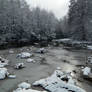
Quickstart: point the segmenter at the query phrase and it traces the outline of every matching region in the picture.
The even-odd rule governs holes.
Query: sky
[[[67,14],[68,10],[69,0],[26,0],[30,6],[31,7],[37,7],[37,6],[43,9],[45,9],[49,11],[52,11],[55,15],[57,18],[61,18]]]

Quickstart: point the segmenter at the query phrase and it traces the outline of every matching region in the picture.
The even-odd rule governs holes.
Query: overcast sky
[[[67,14],[69,2],[69,0],[26,0],[31,7],[35,7],[38,6],[42,8],[44,8],[49,11],[53,11],[54,14],[59,18],[60,18]]]

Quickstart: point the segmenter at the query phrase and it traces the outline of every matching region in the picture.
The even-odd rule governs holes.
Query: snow
[[[31,87],[32,86],[28,83],[24,82],[20,84],[19,83],[18,87],[23,89],[27,89]]]
[[[9,74],[6,68],[0,68],[0,79],[5,79],[7,75],[8,77]]]
[[[66,41],[70,41],[72,39],[66,38],[65,39],[61,39],[59,40],[65,42]]]
[[[5,66],[2,64],[0,64],[0,68],[3,68]]]
[[[87,49],[92,50],[92,46],[90,44],[89,46],[88,44]]]
[[[35,63],[35,60],[30,58],[26,60],[28,61],[26,62],[31,63]]]
[[[83,74],[84,75],[89,75],[91,72],[91,68],[87,67],[86,66],[83,70],[82,68]]]
[[[63,42],[67,42],[72,40],[68,38],[63,38],[65,39],[60,39],[54,40],[52,41]]]
[[[9,62],[10,61],[1,57],[0,58],[0,68],[7,66]]]
[[[41,54],[46,52],[46,49],[44,48],[40,48],[37,52],[37,53],[41,53]]]
[[[88,58],[87,63],[92,64],[92,56],[91,56],[89,57]]]
[[[16,69],[20,69],[25,67],[24,63],[19,63],[15,65],[14,68]]]
[[[16,77],[16,75],[9,75],[8,78],[15,79]]]
[[[48,92],[46,91],[39,91],[31,89],[23,89],[19,88],[16,90],[12,92]]]
[[[12,54],[15,52],[13,50],[9,50],[9,53]]]
[[[57,70],[61,70],[61,67],[57,67]]]
[[[45,91],[40,91],[34,90],[30,88],[31,86],[31,84],[24,82],[23,82],[19,84],[17,89],[12,92],[47,92]]]
[[[0,60],[0,67],[3,67],[8,65],[8,62],[2,63]]]
[[[75,82],[69,74],[70,73],[66,73],[59,71],[61,70],[57,70],[49,77],[44,79],[40,79],[40,80],[33,83],[34,86],[41,86],[47,90],[51,92],[87,92],[81,88],[79,88],[79,87],[75,85]]]
[[[17,55],[17,57],[24,58],[29,58],[33,55],[27,52],[22,52],[22,53]]]

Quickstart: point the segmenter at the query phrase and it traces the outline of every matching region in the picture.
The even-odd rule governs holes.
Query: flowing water
[[[28,63],[27,64],[26,59],[20,59],[16,58],[16,55],[22,51],[34,52],[34,51],[39,48],[33,47],[26,47],[22,48],[13,49],[14,51],[14,53],[12,54],[9,53],[9,50],[1,50],[0,53],[1,56],[10,60],[9,66],[7,67],[10,73],[13,73],[17,75],[16,79],[10,79],[0,80],[0,92],[13,92],[14,89],[16,89],[18,84],[24,81],[28,80],[28,82],[32,84],[33,82],[42,78],[44,78],[50,76],[54,71],[57,67],[61,67],[62,71],[70,72],[77,69],[76,65],[80,65],[85,63],[85,59],[87,55],[88,56],[92,54],[91,53],[90,51],[79,50],[71,51],[72,50],[68,51],[66,50],[61,47],[54,47],[48,48],[47,47],[48,51],[46,54],[42,55],[35,53],[34,54],[33,60],[34,58],[37,62],[35,63]],[[92,92],[91,89],[92,91],[92,83],[91,83],[87,81],[81,81],[83,82],[78,81],[78,85],[84,89],[88,92]],[[26,66],[27,67],[21,70],[16,70],[13,68],[14,64],[15,64],[20,62],[24,62]],[[46,61],[45,60],[46,64],[41,63],[39,58],[41,57],[39,56],[45,57]],[[39,88],[38,88],[39,90],[41,89]],[[30,48],[32,49],[29,49]]]

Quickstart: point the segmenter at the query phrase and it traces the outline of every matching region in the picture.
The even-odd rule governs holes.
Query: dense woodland
[[[75,40],[82,40],[91,41],[92,39],[92,25],[91,27],[92,21],[92,11],[91,13],[92,7],[92,1],[90,0],[70,0],[69,10],[68,15],[61,19],[57,19],[54,14],[38,7],[34,8],[30,8],[26,2],[25,0],[0,0],[0,46],[6,47],[7,46],[17,46],[23,45],[32,44],[36,42],[48,41],[46,42],[48,42],[54,39],[69,38],[71,38]]]
[[[69,33],[70,37],[71,37],[76,40],[81,40],[92,41],[92,0],[70,0],[69,12],[68,19],[69,32],[70,34]]]

